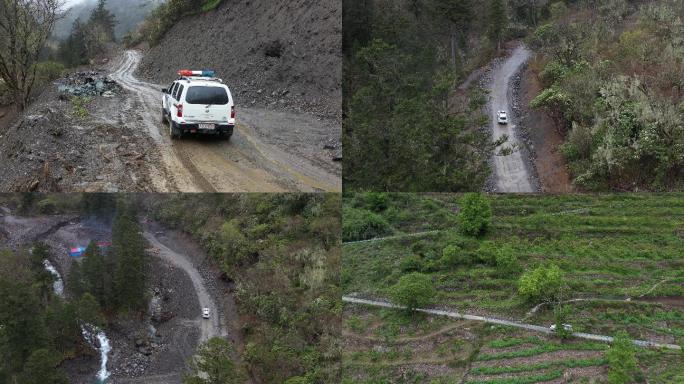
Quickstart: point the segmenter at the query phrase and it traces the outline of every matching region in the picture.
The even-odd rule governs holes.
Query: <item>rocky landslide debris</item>
[[[60,93],[56,87],[51,87],[42,94],[21,117],[8,127],[0,130],[0,178],[0,190],[15,192],[48,192],[61,191],[110,192],[147,190],[151,184],[146,166],[151,159],[155,159],[156,153],[149,144],[150,139],[145,133],[129,129],[125,124],[113,124],[96,116],[101,115],[106,116],[119,102],[116,98],[94,97],[82,106],[85,115],[81,116],[75,112],[76,107],[66,93]]]
[[[56,81],[60,94],[70,94],[76,96],[96,96],[111,97],[121,92],[121,88],[116,81],[110,79],[99,71],[91,70],[93,71],[76,72],[69,75]]]

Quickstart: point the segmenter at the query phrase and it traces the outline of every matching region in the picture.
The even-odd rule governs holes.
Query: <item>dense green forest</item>
[[[556,2],[551,5],[552,13],[550,20],[537,28],[529,38],[530,44],[539,54],[533,65],[545,88],[532,103],[532,107],[543,108],[553,117],[566,140],[562,148],[575,183],[582,188],[595,189],[631,190],[636,188],[661,190],[682,188],[684,173],[684,40],[684,0],[653,1],[603,0],[599,1]]]
[[[19,210],[26,215],[38,215],[61,212],[81,212],[95,214],[106,220],[116,214],[113,219],[112,246],[105,256],[95,245],[91,243],[82,262],[74,262],[67,284],[69,294],[64,299],[53,292],[54,276],[45,269],[43,262],[49,255],[50,249],[39,241],[29,249],[11,250],[0,250],[0,382],[28,384],[49,383],[68,383],[67,377],[57,368],[65,360],[94,353],[83,337],[81,328],[83,324],[100,327],[121,316],[131,316],[146,310],[145,292],[147,275],[143,240],[135,216],[136,208],[128,202],[115,199],[114,195],[100,195],[94,194],[65,198],[26,194],[19,201]]]
[[[297,384],[329,383],[337,381],[339,358],[339,336],[341,308],[339,282],[340,250],[340,196],[331,194],[234,194],[230,195],[193,195],[175,196],[151,202],[155,218],[166,225],[186,232],[197,239],[213,260],[236,283],[235,292],[246,344],[242,358],[250,372],[263,382]],[[209,345],[204,347],[222,350],[222,345]]]
[[[482,110],[487,101],[486,94],[475,84],[468,89],[457,89],[470,73],[498,54],[503,43],[509,38],[525,35],[547,11],[542,1],[515,1],[491,0],[483,1],[425,0],[419,1],[345,0],[343,18],[344,83],[344,136],[345,158],[344,183],[349,190],[439,191],[481,190],[490,172],[488,162],[497,143],[492,143],[484,126],[489,120]]]

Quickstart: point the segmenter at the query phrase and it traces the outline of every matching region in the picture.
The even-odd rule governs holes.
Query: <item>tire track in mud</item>
[[[185,192],[267,192],[339,190],[338,185],[322,176],[320,181],[315,178],[325,173],[299,164],[301,160],[279,155],[280,151],[262,144],[252,135],[250,130],[240,124],[236,126],[235,132],[230,142],[203,137],[172,141],[163,127],[161,119],[161,109],[160,86],[136,79],[133,74],[137,68],[142,57],[141,53],[136,51],[126,51],[115,63],[111,77],[135,97],[136,103],[123,105],[127,109],[121,113],[129,117],[136,115],[143,117],[132,122],[148,133],[159,149],[168,181],[159,176],[155,182],[155,189]],[[141,108],[134,107],[138,102]]]

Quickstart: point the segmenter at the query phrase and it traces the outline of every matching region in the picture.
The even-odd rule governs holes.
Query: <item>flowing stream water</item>
[[[82,333],[87,342],[95,349],[100,351],[101,359],[100,369],[97,375],[98,383],[105,383],[111,374],[107,369],[108,354],[111,350],[111,345],[104,331],[94,326],[87,324],[83,324],[81,327]],[[43,262],[45,269],[51,273],[55,278],[53,285],[54,292],[60,297],[64,297],[64,285],[63,280],[60,274],[49,260],[46,258]],[[96,338],[99,343],[94,343]]]

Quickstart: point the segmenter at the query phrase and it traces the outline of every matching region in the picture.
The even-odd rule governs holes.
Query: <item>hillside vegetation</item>
[[[492,42],[478,38],[486,29],[482,15],[487,8],[472,2],[425,1],[421,2],[370,0],[344,0],[343,24],[344,80],[343,86],[345,119],[343,123],[345,156],[344,185],[349,190],[364,189],[414,191],[438,190],[449,191],[479,189],[490,172],[487,163],[491,149],[487,134],[479,129],[487,120],[480,111],[487,100],[481,92],[463,95],[455,103],[453,85],[463,80],[465,75],[488,57],[492,50]]]
[[[263,383],[307,384],[335,382],[338,374],[340,315],[341,309],[339,283],[340,249],[339,197],[335,195],[291,194],[272,195],[264,194],[178,196],[151,201],[155,217],[166,225],[186,232],[197,240],[226,275],[235,281],[235,293],[246,344],[242,359],[251,373]]]
[[[552,6],[552,17],[529,36],[530,44],[539,54],[532,64],[545,88],[532,103],[532,107],[545,109],[554,119],[565,138],[562,150],[567,160],[575,184],[586,189],[634,190],[638,188],[656,190],[682,189],[684,185],[684,60],[684,0],[654,1],[605,0],[596,2],[555,2]]]
[[[386,224],[386,232],[395,236],[388,239],[343,245],[342,290],[363,296],[399,299],[395,292],[402,287],[402,277],[413,274],[428,276],[436,291],[427,304],[469,313],[516,320],[546,326],[559,322],[571,324],[575,331],[612,335],[626,332],[632,338],[679,344],[684,343],[684,257],[684,237],[681,231],[684,215],[683,195],[639,195],[493,196],[490,200],[492,214],[480,235],[474,237],[464,224],[481,221],[462,209],[466,197],[448,195],[366,194],[347,195],[344,200],[345,211],[353,209]],[[677,362],[680,354],[639,349],[636,353],[639,376],[651,382],[676,382],[682,378]],[[520,341],[530,347],[529,355],[513,354],[485,357],[476,345],[477,355],[457,353],[459,358],[450,358],[446,345],[442,362],[452,368],[465,367],[473,361],[505,360],[537,354],[553,354],[556,348],[546,345],[568,336],[560,334],[547,341]],[[369,317],[367,309],[355,308],[345,309],[346,330],[353,315],[362,321],[355,333],[365,334],[367,320],[380,327],[375,334],[381,337],[380,329],[392,330],[396,325],[417,327],[420,320],[390,312]],[[539,382],[556,378],[560,362],[551,358],[552,363],[544,368],[518,368],[519,372],[541,370],[549,375],[518,382]],[[345,241],[364,238],[365,221],[360,219],[348,225],[362,229],[348,228],[345,214]],[[601,366],[597,374],[605,379],[612,366],[603,360],[593,360],[592,366]],[[440,354],[441,349],[426,340],[422,346],[432,353]],[[483,367],[478,372],[500,375],[507,371]],[[480,334],[455,337],[467,345]],[[409,364],[406,360],[419,362],[421,358],[416,354],[395,365]],[[394,349],[400,362],[404,352],[395,344]],[[574,340],[572,345],[560,344],[562,348],[580,348]],[[509,330],[513,338],[520,338],[521,332]],[[373,371],[372,364],[362,370],[366,375]],[[603,358],[595,353],[585,358]],[[473,382],[488,382],[485,378]]]

